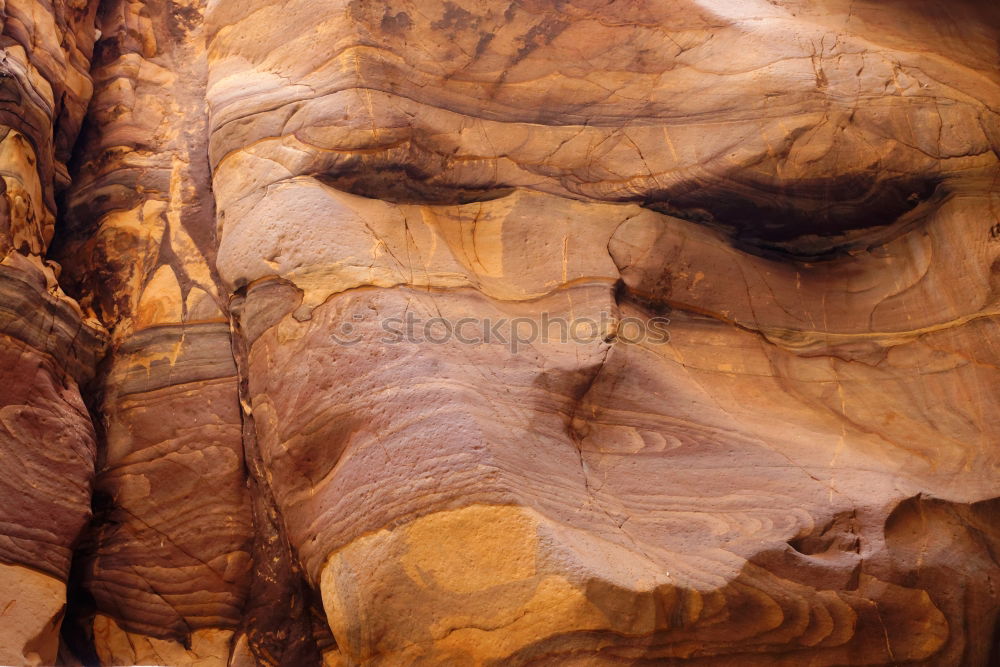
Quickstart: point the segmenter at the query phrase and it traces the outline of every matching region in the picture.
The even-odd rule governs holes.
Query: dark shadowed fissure
[[[284,530],[283,521],[267,481],[257,443],[248,390],[247,347],[240,328],[239,311],[244,296],[240,293],[221,306],[231,321],[231,348],[237,370],[245,476],[252,507],[253,542],[250,546],[252,568],[241,622],[225,629],[234,631],[230,652],[243,634],[257,664],[293,667],[322,663],[320,651],[333,645],[318,593],[308,584]],[[121,511],[115,498],[97,485],[91,499],[91,521],[76,539],[61,633],[59,661],[64,664],[100,665],[100,659],[95,646],[93,620],[98,613],[114,618],[123,630],[179,641],[189,649],[192,629],[182,616],[157,634],[132,626],[128,614],[101,606],[90,587],[95,558],[102,548],[103,533],[117,531]],[[109,211],[126,210],[142,202],[142,194],[128,187],[103,188],[95,200],[78,201],[74,210],[69,211],[68,191],[60,192],[56,200],[57,224],[48,255],[59,258],[66,266],[85,265],[93,258],[74,257],[72,252],[99,229],[99,219]],[[184,227],[204,254],[220,296],[228,293],[214,266],[216,250],[214,197],[211,188],[212,174],[207,155],[207,136],[190,136],[192,177],[206,186],[198,190],[196,202],[182,213]],[[96,433],[97,448],[96,471],[104,469],[107,449],[105,390],[116,350],[112,345],[97,368],[94,380],[80,389]],[[112,271],[93,266],[86,285],[67,277],[61,287],[77,301],[88,296],[114,313],[116,300]],[[84,154],[100,113],[90,110],[86,116],[67,164],[71,176],[77,176],[93,156]],[[178,36],[202,20],[200,14],[192,8],[181,8],[172,15],[158,16]],[[113,36],[108,36],[96,45],[92,68],[105,66],[120,56]],[[160,259],[172,267],[184,284],[189,282],[181,260],[171,250],[169,237],[166,233]],[[103,0],[99,14],[118,8],[113,0]],[[204,80],[186,82],[191,87],[204,86]]]

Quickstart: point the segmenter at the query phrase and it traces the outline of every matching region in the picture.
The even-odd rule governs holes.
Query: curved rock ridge
[[[0,7],[0,467],[0,664],[264,666],[342,665],[911,665],[989,667],[1000,657],[1000,102],[1000,6],[976,0],[476,0],[5,0]]]
[[[211,47],[212,161],[222,170],[252,171],[272,182],[307,172],[361,195],[405,201],[469,201],[511,185],[586,199],[640,202],[678,216],[723,227],[748,247],[770,247],[813,256],[862,242],[843,232],[887,226],[936,194],[960,189],[996,165],[998,89],[995,74],[996,12],[971,1],[944,10],[935,3],[823,2],[819,3],[715,2],[564,2],[462,3],[365,3],[303,0],[214,7]],[[960,41],[953,38],[955,20],[977,26]],[[288,31],[259,31],[275,21],[289,26]]]
[[[945,506],[993,508],[998,470],[996,395],[996,205],[997,69],[996,12],[976,5],[837,3],[458,3],[384,4],[294,2],[211,7],[208,93],[222,280],[245,295],[239,322],[249,347],[245,372],[257,439],[290,541],[322,598],[337,645],[348,660],[364,664],[693,663],[718,664],[986,664],[995,620],[996,519],[954,518],[963,562],[938,584],[921,574],[928,536],[889,529],[928,497]],[[597,324],[589,343],[532,340],[516,352],[503,340],[398,341],[385,323],[543,320]],[[669,340],[633,339],[627,326],[669,317]],[[973,602],[954,591],[970,586],[988,592]],[[964,21],[979,22],[958,45],[953,36]],[[977,640],[955,630],[980,621]]]
[[[267,197],[313,204],[301,219],[338,219],[343,229],[297,228],[308,263],[284,254],[278,280],[253,274],[271,248],[258,242],[230,256],[225,230],[218,262],[242,261],[248,286],[242,324],[251,342],[248,371],[256,429],[292,542],[320,590],[341,650],[360,662],[477,663],[570,660],[582,653],[607,659],[691,659],[841,664],[863,654],[884,661],[984,662],[990,648],[952,634],[954,623],[995,607],[995,597],[969,608],[918,575],[924,564],[893,559],[887,525],[904,507],[925,496],[964,507],[996,498],[996,423],[953,387],[975,388],[992,405],[999,385],[992,357],[996,293],[965,290],[935,312],[924,309],[958,265],[934,260],[938,250],[962,245],[983,198],[951,199],[920,229],[870,254],[833,263],[791,265],[740,253],[713,232],[633,206],[588,204],[526,192],[463,206],[398,206],[346,195],[309,179],[270,189]],[[609,320],[590,344],[533,341],[514,355],[508,343],[407,343],[386,335],[386,320],[522,319]],[[656,313],[669,314],[669,341],[632,341],[622,322],[645,322]],[[972,586],[996,545],[996,520],[966,556],[977,565],[964,576]],[[979,244],[970,266],[996,263],[997,245]],[[933,407],[916,398],[917,390],[938,397]],[[833,308],[846,314],[824,327]],[[845,302],[824,303],[826,292]]]

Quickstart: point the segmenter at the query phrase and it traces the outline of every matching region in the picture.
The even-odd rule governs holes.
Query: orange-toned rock
[[[13,664],[342,665],[989,665],[998,661],[1000,587],[1000,8],[977,0],[380,1],[309,0],[7,1],[0,120],[0,463],[0,662]]]
[[[931,3],[424,3],[382,4],[293,2],[213,7],[209,53],[211,151],[220,234],[218,269],[239,300],[240,333],[247,345],[248,408],[289,538],[323,601],[338,647],[351,660],[367,664],[571,664],[640,660],[738,664],[986,664],[996,621],[997,441],[997,236],[997,13],[971,2],[943,10]],[[510,342],[513,321],[529,332],[552,322],[592,328],[587,340]],[[952,556],[923,561],[935,537],[916,528],[932,502],[935,523],[951,512]],[[472,336],[485,323],[507,322],[506,337]],[[423,342],[393,340],[409,316]],[[649,335],[656,318],[669,318],[668,337]]]
[[[96,2],[12,0],[3,4],[0,21],[4,52],[0,65],[0,350],[0,532],[0,664],[53,664],[58,656],[60,622],[66,606],[66,581],[70,573],[74,545],[89,518],[95,455],[95,432],[80,390],[94,374],[107,334],[59,286],[60,265],[46,258],[56,225],[56,193],[68,184],[66,164],[90,96],[89,62],[94,38],[93,21]]]
[[[214,208],[206,161],[205,57],[200,3],[123,2],[103,2],[98,23],[101,35],[94,62],[95,91],[77,156],[77,172],[67,205],[62,257],[68,282],[111,332],[111,347],[93,390],[102,428],[102,447],[93,496],[97,514],[76,556],[81,596],[93,603],[74,610],[70,620],[78,639],[76,650],[108,664],[202,661],[212,665],[228,660],[229,642],[242,619],[250,585],[252,524],[249,493],[246,484],[235,364],[232,356],[226,291],[220,289],[215,269]]]

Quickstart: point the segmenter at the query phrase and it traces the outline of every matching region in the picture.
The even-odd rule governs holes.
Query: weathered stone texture
[[[0,663],[236,665],[990,665],[1000,658],[1000,186],[1000,5],[974,0],[474,0],[94,0],[7,0],[0,120],[0,554]],[[409,319],[422,342],[399,340]]]

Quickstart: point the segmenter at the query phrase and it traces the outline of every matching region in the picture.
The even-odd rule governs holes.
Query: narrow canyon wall
[[[0,469],[0,664],[54,663],[74,544],[88,520],[96,449],[94,428],[80,392],[94,375],[105,344],[104,330],[64,293],[59,284],[60,266],[47,258],[57,221],[56,194],[68,185],[67,163],[93,88],[88,73],[95,34],[94,8],[80,2],[11,1],[3,3],[3,59],[0,63],[0,254]]]
[[[684,0],[680,1],[6,0],[3,12],[0,271],[0,663],[91,665],[991,665],[1000,654],[1000,7],[975,0]]]
[[[87,127],[78,144],[76,177],[66,201],[63,257],[75,291],[110,332],[110,346],[92,395],[103,441],[94,484],[94,518],[78,552],[79,587],[92,606],[84,617],[71,619],[84,646],[94,645],[89,657],[104,664],[184,664],[211,657],[224,661],[246,602],[252,529],[245,477],[235,363],[232,357],[226,297],[215,271],[214,207],[206,150],[206,61],[199,3],[123,2],[102,2],[97,22],[101,35],[92,65],[95,93],[90,105]]]

